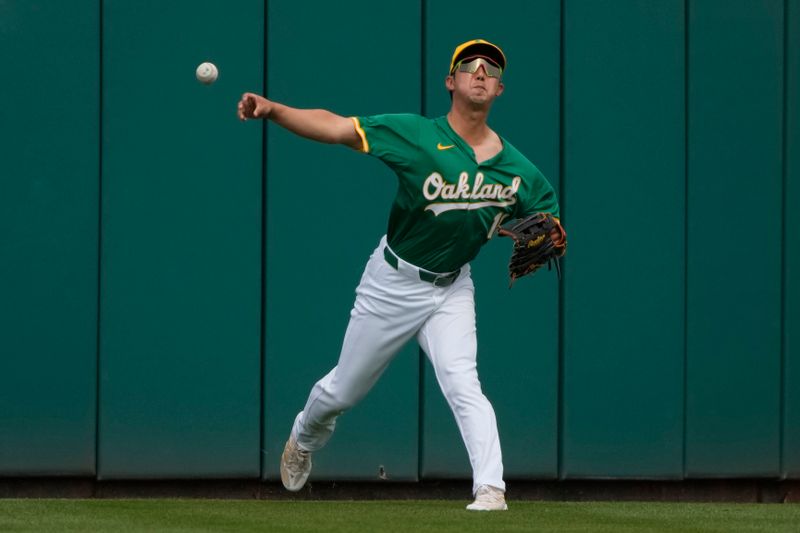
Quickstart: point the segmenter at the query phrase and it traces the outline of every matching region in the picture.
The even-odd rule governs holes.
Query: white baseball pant
[[[439,385],[453,413],[467,449],[473,473],[473,493],[484,484],[505,490],[501,451],[494,410],[481,389],[476,365],[477,346],[473,284],[469,265],[465,265],[456,281],[447,287],[440,287],[420,279],[418,268],[398,258],[396,270],[384,258],[385,235],[368,262],[356,291],[356,298],[344,339],[338,363],[331,371],[314,385],[304,408],[296,417],[292,432],[301,448],[313,452],[323,447],[333,432],[337,417],[360,401],[373,386],[400,349],[415,335],[421,347],[431,362]]]

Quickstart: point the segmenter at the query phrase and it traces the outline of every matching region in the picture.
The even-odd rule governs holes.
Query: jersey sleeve
[[[411,167],[419,151],[419,141],[422,117],[411,114],[385,114],[362,117],[351,117],[355,128],[362,141],[361,151],[377,157],[391,167]]]
[[[555,191],[551,185],[537,168],[533,167],[532,177],[529,182],[524,198],[519,202],[518,207],[517,218],[523,218],[535,213],[544,212],[550,213],[556,218],[560,218],[560,209],[557,197]]]

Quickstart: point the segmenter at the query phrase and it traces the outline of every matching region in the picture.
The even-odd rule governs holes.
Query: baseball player
[[[507,510],[501,450],[493,407],[482,392],[476,365],[477,345],[473,286],[469,263],[505,220],[545,211],[558,218],[559,207],[554,190],[535,166],[486,124],[493,101],[504,92],[502,76],[507,60],[501,48],[480,38],[460,44],[454,51],[445,84],[453,99],[448,115],[432,119],[413,114],[394,114],[346,118],[327,111],[292,108],[246,92],[237,106],[239,119],[266,118],[298,135],[324,143],[339,143],[379,158],[395,172],[400,184],[388,219],[388,229],[371,256],[361,278],[337,365],[313,386],[305,406],[296,417],[280,461],[282,483],[290,492],[302,489],[311,471],[311,454],[324,446],[333,432],[337,417],[358,403],[374,385],[398,351],[414,337],[433,365],[438,383],[454,415],[469,456],[473,474],[473,501],[467,510]]]

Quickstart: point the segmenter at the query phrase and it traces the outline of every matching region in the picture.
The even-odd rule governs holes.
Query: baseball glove
[[[546,263],[550,269],[554,262],[559,279],[561,274],[559,260],[566,252],[566,234],[558,221],[549,213],[536,213],[523,219],[519,219],[507,227],[498,228],[498,235],[510,237],[515,240],[509,264],[510,280],[510,288],[518,278],[534,273]],[[558,239],[553,239],[554,232],[558,235]]]

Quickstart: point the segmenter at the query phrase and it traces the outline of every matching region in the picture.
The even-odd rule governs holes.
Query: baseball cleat
[[[299,491],[305,484],[309,476],[312,467],[311,458],[311,452],[300,449],[293,435],[287,440],[281,459],[280,470],[282,483],[287,490],[292,491]]]
[[[474,502],[466,506],[466,509],[472,511],[502,511],[507,510],[507,505],[505,500],[504,491],[488,485],[481,485],[477,490]]]

